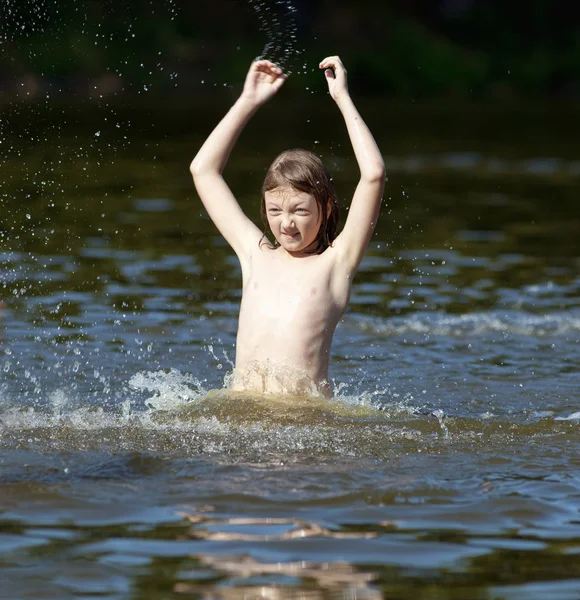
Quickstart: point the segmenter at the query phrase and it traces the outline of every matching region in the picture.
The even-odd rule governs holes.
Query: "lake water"
[[[0,579],[0,598],[273,598],[385,598],[576,599],[580,597],[580,160],[577,153],[579,123],[573,109],[394,106],[371,101],[360,105],[385,155],[389,176],[380,222],[353,286],[352,302],[334,337],[331,374],[336,394],[331,402],[229,396],[219,391],[232,367],[240,289],[240,267],[196,199],[188,172],[188,162],[227,104],[219,94],[196,107],[24,104],[3,107],[0,233]],[[258,219],[258,190],[267,165],[280,150],[298,145],[321,153],[333,173],[345,208],[358,174],[337,110],[317,95],[264,109],[243,135],[228,167],[227,178],[247,213]]]

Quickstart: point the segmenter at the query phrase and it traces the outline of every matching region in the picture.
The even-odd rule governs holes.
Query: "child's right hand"
[[[259,60],[253,62],[247,74],[242,94],[242,97],[257,105],[261,105],[271,98],[280,89],[287,77],[279,67],[270,61],[266,60]]]

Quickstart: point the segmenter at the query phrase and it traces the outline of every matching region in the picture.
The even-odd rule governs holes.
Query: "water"
[[[378,228],[354,284],[351,305],[334,338],[331,375],[336,390],[332,402],[232,396],[219,391],[232,367],[241,278],[238,263],[209,220],[194,194],[187,167],[207,128],[224,108],[217,97],[192,109],[100,107],[36,106],[24,117],[26,104],[13,107],[0,168],[0,297],[2,301],[0,364],[0,598],[179,598],[275,598],[577,598],[580,591],[580,375],[580,275],[577,204],[579,186],[577,157],[557,131],[573,128],[567,115],[476,111],[470,128],[455,115],[434,120],[428,109],[360,105],[388,159],[389,181]],[[358,174],[337,116],[328,115],[327,99],[322,94],[298,110],[282,100],[254,120],[235,151],[226,175],[247,213],[258,219],[258,191],[265,168],[282,147],[313,146],[331,166],[341,199],[351,195]],[[129,128],[103,121],[108,111]],[[270,138],[272,117],[280,124],[280,134]],[[57,125],[59,114],[74,115],[69,124]],[[477,132],[497,131],[492,141]],[[512,130],[524,133],[513,143]]]
[[[297,9],[291,0],[248,0],[248,5],[254,12],[259,29],[264,36],[266,41],[264,48],[258,58],[268,59],[277,64],[289,75],[296,71],[299,75],[302,72],[297,64],[303,52],[298,42],[298,27],[296,21]],[[301,67],[306,71],[306,63]]]

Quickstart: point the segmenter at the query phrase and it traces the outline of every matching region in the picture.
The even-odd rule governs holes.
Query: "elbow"
[[[197,179],[207,175],[221,175],[221,171],[214,165],[206,160],[200,159],[197,155],[193,160],[190,165],[190,172],[195,182],[196,178]]]
[[[190,165],[189,169],[191,174],[194,179],[201,174],[202,174],[203,170],[201,163],[201,161],[197,160],[197,158],[198,157],[194,158]]]
[[[380,161],[373,165],[369,165],[365,170],[363,176],[365,180],[371,183],[384,183],[386,176],[386,171],[385,167],[384,162]]]

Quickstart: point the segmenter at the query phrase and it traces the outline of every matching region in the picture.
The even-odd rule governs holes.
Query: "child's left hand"
[[[328,84],[330,96],[336,101],[344,96],[348,96],[347,73],[345,68],[341,60],[338,56],[326,57],[319,65],[319,68],[325,70],[325,76]]]

